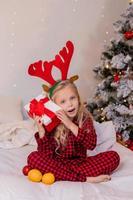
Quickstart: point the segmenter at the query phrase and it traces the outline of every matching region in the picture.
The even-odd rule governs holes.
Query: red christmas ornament
[[[29,171],[32,169],[27,165],[23,167],[22,171],[25,176],[27,176]]]
[[[124,37],[128,40],[132,39],[133,37],[133,31],[128,31],[124,33]]]
[[[115,74],[114,77],[114,82],[118,82],[120,79],[119,75],[117,74]]]

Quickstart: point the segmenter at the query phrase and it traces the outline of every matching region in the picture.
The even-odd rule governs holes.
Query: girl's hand
[[[41,121],[41,117],[37,116],[34,114],[33,113],[33,118],[35,122],[35,123],[37,126],[40,138],[42,138],[45,134],[45,130],[43,126]]]
[[[70,129],[71,124],[73,123],[69,118],[64,111],[65,110],[60,110],[56,112],[57,117],[58,117],[67,128]]]
[[[61,120],[64,125],[70,130],[71,130],[74,135],[77,136],[78,132],[78,126],[72,122],[63,110],[60,110],[56,112],[57,117]]]

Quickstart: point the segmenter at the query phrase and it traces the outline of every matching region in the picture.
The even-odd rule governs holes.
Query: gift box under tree
[[[61,108],[47,97],[43,94],[40,95],[33,99],[26,105],[25,105],[24,109],[25,108],[27,112],[30,117],[33,117],[33,114],[37,115],[35,116],[39,116],[41,117],[41,121],[45,127],[48,132],[52,131],[60,122],[60,121],[57,117],[55,113],[57,113],[55,112],[61,109]]]

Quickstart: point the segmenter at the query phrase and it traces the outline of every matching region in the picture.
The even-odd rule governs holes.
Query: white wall
[[[79,74],[80,78],[77,82],[80,92],[84,100],[91,96],[97,83],[92,70],[95,65],[99,63],[102,50],[105,43],[109,43],[109,41],[113,36],[113,22],[120,18],[120,14],[125,10],[128,4],[129,0],[0,0],[0,94],[21,96],[25,103],[41,92],[41,84],[44,82],[38,78],[32,77],[27,74],[28,65],[33,62],[41,59],[44,60],[49,60],[53,59],[55,55],[63,46],[67,40],[72,40],[75,45],[75,49],[71,64],[68,77],[72,76],[74,74]]]

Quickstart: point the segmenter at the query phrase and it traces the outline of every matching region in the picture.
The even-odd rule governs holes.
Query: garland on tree
[[[89,111],[93,114],[95,120],[101,122],[105,121],[112,120],[115,126],[118,141],[122,144],[133,150],[133,3],[129,3],[129,5],[125,13],[121,15],[122,19],[114,23],[114,27],[117,34],[117,39],[112,39],[110,46],[107,46],[101,57],[101,65],[94,67],[94,71],[98,77],[102,78],[102,81],[97,87],[93,98],[88,102],[87,107]]]

